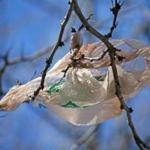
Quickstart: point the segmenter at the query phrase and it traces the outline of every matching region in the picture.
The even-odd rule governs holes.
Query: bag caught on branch
[[[34,101],[34,103],[41,104],[54,111],[60,116],[71,123],[77,125],[90,125],[100,123],[121,113],[120,103],[118,99],[115,94],[115,82],[113,77],[113,73],[110,64],[110,59],[108,55],[106,46],[102,43],[94,43],[88,44],[82,46],[77,53],[74,59],[72,59],[73,52],[66,54],[62,59],[57,62],[54,66],[47,74],[45,80],[45,85],[44,89],[40,91],[38,95]],[[138,41],[134,40],[124,40],[111,40],[111,43],[117,48],[115,60],[122,92],[125,99],[126,100],[133,96],[142,88],[146,85],[150,85],[150,47],[145,45]],[[29,101],[34,92],[39,86],[41,79],[40,77],[33,80],[24,85],[17,85],[10,89],[8,93],[4,96],[0,102],[0,110],[7,111],[13,110],[23,102]],[[72,63],[74,65],[69,65]]]

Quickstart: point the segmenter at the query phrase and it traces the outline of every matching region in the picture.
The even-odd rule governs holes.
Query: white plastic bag
[[[44,90],[39,93],[34,102],[36,103],[40,103],[44,105],[55,112],[60,116],[66,120],[76,125],[89,125],[99,123],[104,121],[117,115],[121,113],[120,103],[115,94],[115,84],[108,54],[105,55],[102,60],[95,61],[99,57],[103,54],[103,52],[107,49],[103,43],[93,43],[91,44],[83,45],[80,49],[76,57],[77,58],[84,54],[85,58],[91,58],[87,59],[81,59],[77,67],[71,67],[67,72],[65,78],[62,79],[64,73],[61,71],[65,69],[71,61],[71,54],[69,53],[65,55],[62,59],[58,61],[54,67],[48,72],[46,77]],[[116,65],[121,86],[122,93],[126,100],[130,97],[135,95],[138,91],[146,85],[150,85],[150,62],[150,47],[144,45],[139,42],[135,40],[111,40],[112,44],[116,47],[122,50],[117,52]],[[5,111],[14,109],[22,103],[28,101],[38,87],[40,83],[41,77],[33,80],[24,85],[14,87],[4,96],[0,102],[0,109]],[[94,61],[89,61],[93,59]]]

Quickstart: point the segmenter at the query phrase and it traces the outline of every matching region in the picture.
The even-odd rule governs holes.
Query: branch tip
[[[58,45],[60,46],[58,47],[63,47],[64,46],[64,42],[62,41],[60,41]]]

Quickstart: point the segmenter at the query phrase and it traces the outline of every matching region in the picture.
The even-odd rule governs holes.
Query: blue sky
[[[67,1],[63,0],[38,0],[40,1],[32,0],[1,0],[0,5],[0,53],[3,54],[7,52],[8,48],[12,48],[10,55],[10,59],[17,57],[23,52],[24,55],[30,55],[38,51],[39,49],[47,47],[55,42],[60,28],[60,23],[68,7]],[[46,150],[50,149],[55,150],[68,149],[74,142],[88,127],[76,127],[64,121],[52,112],[42,108],[42,109],[30,105],[24,104],[13,112],[9,113],[5,118],[0,118],[0,149],[4,150],[17,149],[25,150],[28,149]],[[114,34],[113,38],[135,38],[149,44],[149,39],[142,35],[134,35],[133,30],[137,28],[143,21],[144,17],[143,16],[144,12],[150,8],[149,1],[143,0],[133,0],[126,3],[122,11],[127,11],[124,15],[120,15],[119,20],[119,24]],[[150,101],[149,103],[150,92],[150,88],[147,87],[128,103],[135,110],[133,114],[133,119],[140,135],[144,138],[150,135],[148,114],[150,113],[149,109]],[[36,69],[37,73],[35,77],[39,75],[45,63],[45,59],[40,59],[40,60],[31,65],[31,63],[19,64],[8,68],[3,79],[4,88],[6,91],[19,80],[24,83],[30,80]],[[94,12],[94,16],[91,22],[94,26],[95,21],[103,27],[97,29],[103,33],[106,33],[111,22],[111,14],[109,10],[110,4],[111,4],[109,0],[104,0],[102,1],[94,0],[95,6],[90,5],[90,1],[87,3],[81,0],[80,4],[85,15],[87,16],[91,11]],[[107,150],[108,146],[108,141],[111,141],[115,133],[119,131],[119,128],[123,129],[126,131],[125,133],[130,134],[129,130],[125,124],[125,116],[121,116],[105,122],[102,126],[103,131],[102,134],[104,138],[103,141],[103,149]],[[54,58],[53,64],[65,54],[69,48],[68,43],[65,43],[65,47],[59,49]],[[70,26],[78,27],[80,23],[75,17],[72,23],[69,23],[65,35],[70,34]],[[95,41],[98,39],[92,38],[85,32],[84,37],[85,41]],[[119,139],[120,137],[115,136],[114,141]],[[113,145],[114,150],[118,147]],[[119,124],[123,125],[123,128],[120,127]],[[97,137],[101,139],[101,134]],[[132,148],[136,148],[134,144]],[[130,5],[126,4],[130,3]]]

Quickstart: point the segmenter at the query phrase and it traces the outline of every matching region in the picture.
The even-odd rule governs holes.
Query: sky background
[[[9,49],[10,51],[9,59],[11,60],[21,55],[28,56],[33,54],[42,49],[44,49],[55,43],[60,29],[60,23],[64,16],[68,8],[67,0],[0,0],[0,55],[5,55]],[[77,127],[68,123],[49,110],[33,106],[29,104],[23,104],[13,112],[7,113],[7,117],[0,118],[0,150],[24,150],[28,149],[45,150],[68,150],[76,141],[89,127]],[[118,19],[119,23],[117,28],[114,33],[113,38],[126,38],[130,39],[132,38],[140,40],[146,44],[150,44],[150,31],[149,27],[150,21],[150,1],[146,0],[126,0],[123,8]],[[126,123],[126,118],[124,114],[121,115],[105,122],[100,125],[96,135],[96,141],[97,149],[106,150],[112,149],[113,150],[119,150],[125,141],[129,144],[123,149],[129,149],[133,150],[137,148],[134,143],[131,137],[130,132]],[[149,116],[150,112],[150,103],[149,99],[150,95],[150,88],[146,87],[137,94],[132,100],[128,102],[128,105],[133,107],[134,111],[132,115],[137,131],[144,140],[150,141],[150,132],[149,128],[150,122]],[[17,80],[24,83],[40,75],[45,63],[45,58],[49,55],[46,55],[39,59],[32,62],[22,63],[12,66],[7,69],[3,78],[3,88],[5,92],[11,87],[16,84]],[[111,4],[110,0],[80,0],[80,5],[86,17],[91,13],[95,14],[89,22],[102,33],[107,33],[111,24],[112,17],[110,11],[109,11]],[[72,27],[76,28],[81,24],[74,13],[65,31],[64,39],[68,38]],[[53,61],[53,65],[68,51],[69,47],[68,40],[63,47],[58,49]],[[90,34],[83,31],[84,42],[95,42],[99,40],[95,39]],[[83,145],[79,149],[88,149],[87,145]],[[4,62],[0,59],[0,68]],[[6,114],[4,112],[0,112],[0,115]]]

